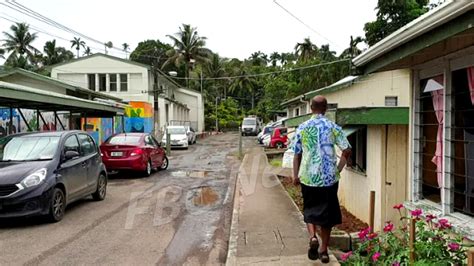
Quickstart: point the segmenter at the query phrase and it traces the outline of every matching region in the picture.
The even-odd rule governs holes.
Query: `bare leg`
[[[330,234],[331,234],[332,227],[321,227],[321,242],[322,242],[320,246],[320,252],[324,252],[328,250],[328,246],[330,238]]]
[[[316,234],[316,226],[313,224],[307,223],[306,226],[307,224],[307,228],[309,235],[310,239],[312,239]]]

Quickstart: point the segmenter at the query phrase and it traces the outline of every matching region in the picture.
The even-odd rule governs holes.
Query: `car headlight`
[[[184,141],[183,142],[188,140],[187,136],[186,138],[184,138],[180,141]]]
[[[23,179],[20,183],[23,187],[27,188],[41,184],[41,183],[45,178],[47,173],[47,169],[45,168],[43,168],[39,170],[30,175]]]

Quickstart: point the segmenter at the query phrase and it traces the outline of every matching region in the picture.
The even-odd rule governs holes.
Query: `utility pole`
[[[216,122],[215,120],[216,124],[216,133],[217,133],[219,129],[218,126],[218,101],[219,97],[217,95],[216,98],[216,110],[215,108]]]

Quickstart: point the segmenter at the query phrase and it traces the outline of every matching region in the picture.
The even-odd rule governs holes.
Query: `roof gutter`
[[[429,12],[426,13],[396,31],[380,41],[358,56],[353,59],[353,64],[358,67],[366,64],[372,60],[407,42],[460,15],[468,11],[474,7],[474,2],[461,0],[447,0],[447,2]]]

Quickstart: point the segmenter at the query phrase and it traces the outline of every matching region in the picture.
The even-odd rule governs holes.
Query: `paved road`
[[[148,178],[133,177],[123,174],[110,177],[106,201],[98,202],[86,200],[75,203],[67,209],[65,219],[55,224],[44,223],[39,219],[26,219],[3,221],[0,227],[0,265],[57,265],[98,264],[105,265],[206,264],[220,264],[225,262],[226,256],[234,186],[239,163],[232,155],[236,155],[238,147],[238,134],[224,134],[203,140],[192,146],[186,151],[172,151],[169,170],[158,172]],[[247,138],[243,141],[245,146],[252,145],[254,138]]]

